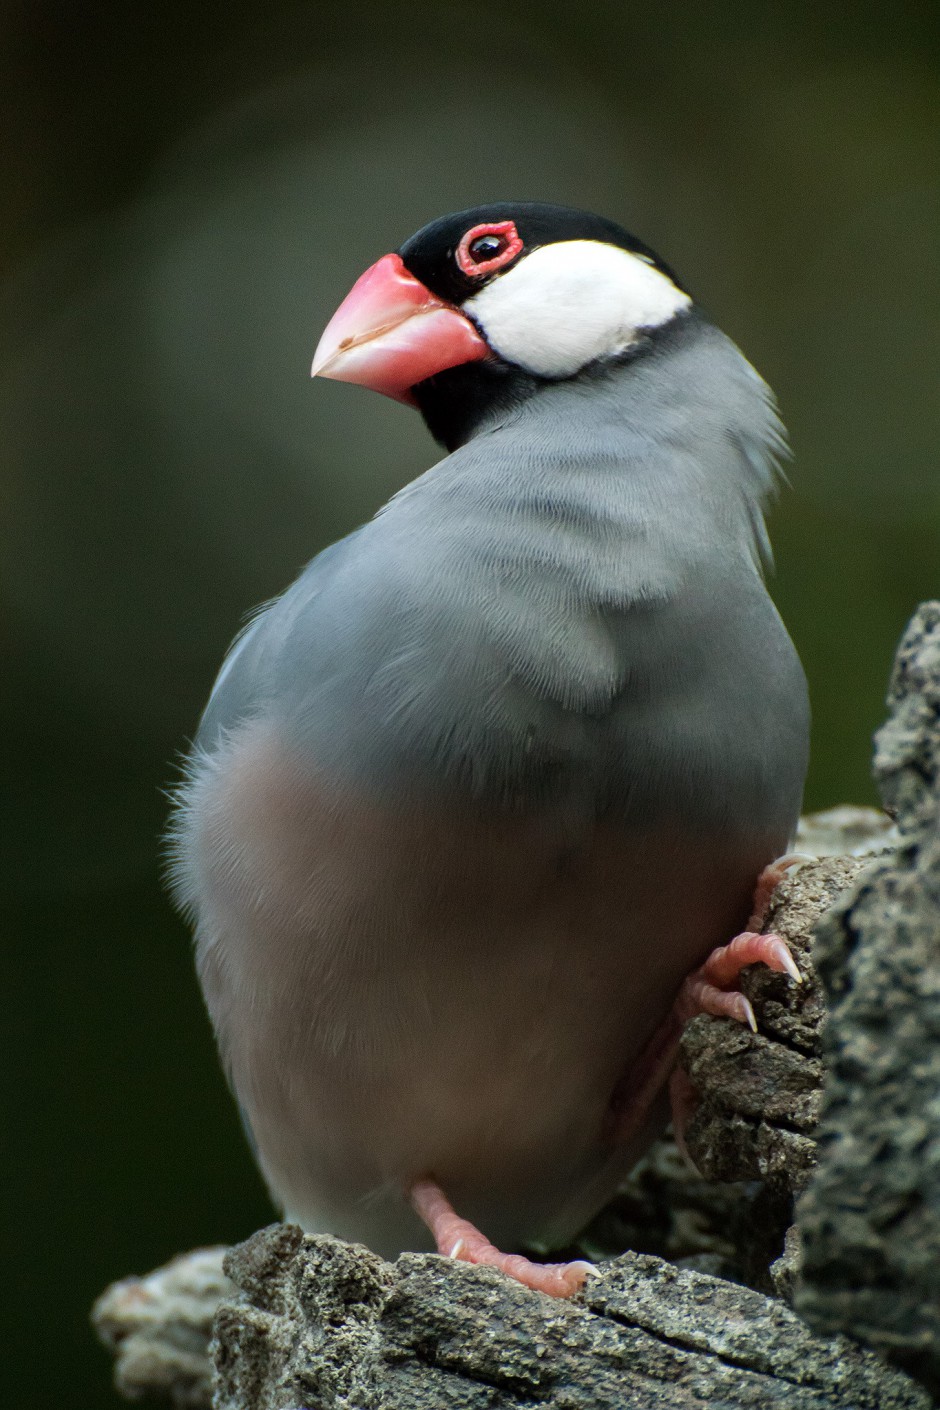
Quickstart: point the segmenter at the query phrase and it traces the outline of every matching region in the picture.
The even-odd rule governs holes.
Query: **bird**
[[[251,619],[225,658],[188,757],[171,828],[172,888],[194,926],[196,965],[224,1067],[270,1193],[288,1222],[366,1245],[384,1257],[429,1250],[492,1266],[538,1291],[568,1297],[590,1273],[583,1261],[549,1264],[520,1251],[563,1247],[608,1199],[669,1118],[666,1089],[682,1019],[691,1005],[754,1021],[735,979],[743,964],[761,961],[799,978],[781,941],[745,930],[758,880],[786,848],[798,820],[808,756],[809,714],[805,672],[764,582],[770,554],[765,522],[787,444],[770,388],[657,254],[611,219],[551,203],[505,201],[434,219],[363,273],[323,331],[312,374],[371,388],[419,412],[445,455],[392,497],[371,520],[317,555],[288,589]]]

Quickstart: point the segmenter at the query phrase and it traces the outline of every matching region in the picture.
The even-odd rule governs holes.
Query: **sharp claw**
[[[788,975],[795,984],[799,985],[803,983],[803,978],[790,951],[786,949],[782,958],[785,970]]]
[[[740,1007],[743,1013],[744,1019],[754,1033],[758,1033],[758,1027],[753,1009],[749,1000],[743,995],[739,995],[741,1002]]]
[[[568,1266],[583,1271],[585,1278],[597,1278],[601,1277],[601,1271],[593,1263],[583,1260],[573,1260]]]
[[[779,972],[785,972],[795,984],[802,984],[803,978],[787,945],[781,941],[777,941],[772,948],[773,957],[777,960],[779,967]]]
[[[454,1259],[459,1259],[465,1247],[465,1241],[462,1237],[458,1239],[449,1251],[448,1256]]]

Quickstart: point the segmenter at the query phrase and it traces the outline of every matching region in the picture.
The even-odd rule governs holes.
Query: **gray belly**
[[[180,823],[189,860],[186,884],[198,914],[197,951],[202,983],[233,1087],[248,1117],[271,1190],[289,1216],[309,1228],[361,1240],[384,1254],[427,1246],[427,1236],[402,1198],[410,1181],[434,1174],[458,1209],[506,1247],[536,1238],[564,1239],[604,1201],[639,1152],[607,1150],[601,1132],[612,1089],[664,1016],[685,973],[743,924],[757,872],[786,845],[789,821],[690,829],[668,806],[632,823],[563,801],[516,813],[358,793],[298,764],[271,726],[244,726],[195,777]]]

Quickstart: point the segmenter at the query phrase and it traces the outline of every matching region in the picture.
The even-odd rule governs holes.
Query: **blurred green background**
[[[437,455],[416,415],[355,387],[308,381],[309,358],[323,324],[363,267],[438,213],[513,195],[587,206],[620,220],[660,251],[776,388],[794,442],[793,484],[771,521],[779,568],[772,588],[808,668],[816,718],[808,805],[871,800],[869,748],[896,639],[917,601],[940,592],[938,429],[940,138],[937,7],[931,4],[570,3],[297,5],[34,3],[4,6],[0,55],[0,448],[4,930],[8,1317],[3,1405],[81,1409],[112,1404],[108,1363],[87,1329],[87,1306],[105,1282],[203,1242],[237,1240],[271,1217],[220,1075],[191,968],[187,934],[160,890],[158,842],[176,755],[193,729],[225,647],[249,607],[284,587],[311,554],[358,522]]]

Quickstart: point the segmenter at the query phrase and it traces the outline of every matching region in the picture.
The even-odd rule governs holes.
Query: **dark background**
[[[808,805],[873,800],[868,761],[894,643],[915,604],[938,591],[938,222],[940,163],[936,7],[932,4],[538,3],[342,6],[34,3],[4,6],[0,23],[0,644],[2,677],[5,1090],[12,1101],[5,1142],[8,1315],[2,1401],[13,1408],[111,1405],[108,1364],[86,1325],[89,1302],[106,1282],[199,1243],[237,1240],[271,1217],[217,1066],[191,967],[187,934],[160,891],[158,842],[176,755],[193,728],[226,645],[248,608],[282,588],[314,551],[358,522],[437,455],[416,415],[354,387],[308,381],[310,355],[325,321],[363,267],[436,214],[514,195],[584,205],[620,220],[659,250],[777,389],[795,449],[792,482],[771,522],[779,569],[772,588],[807,666],[816,716]]]

